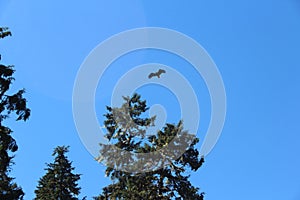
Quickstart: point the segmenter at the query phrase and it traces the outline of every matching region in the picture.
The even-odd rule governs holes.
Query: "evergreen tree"
[[[20,187],[15,183],[13,182],[14,178],[10,177],[9,173],[11,170],[12,161],[13,157],[12,153],[14,153],[19,149],[15,140],[12,136],[12,130],[8,127],[3,124],[4,120],[7,119],[14,112],[17,116],[17,120],[22,120],[26,121],[30,114],[30,109],[28,109],[26,103],[26,99],[22,97],[25,91],[24,89],[20,90],[14,94],[8,95],[7,93],[13,81],[14,66],[8,65],[0,64],[0,199],[6,200],[14,200],[23,199],[24,193],[21,187]],[[0,40],[8,36],[11,36],[11,33],[8,28],[0,27]],[[0,59],[1,61],[1,54]]]
[[[106,119],[104,123],[108,131],[106,136],[110,143],[123,150],[129,151],[137,153],[137,157],[132,156],[116,157],[116,150],[109,145],[101,144],[100,156],[96,159],[107,164],[106,175],[110,177],[113,183],[103,188],[103,192],[100,196],[93,198],[96,200],[111,200],[115,199],[130,200],[138,200],[143,199],[156,200],[179,199],[190,200],[203,200],[205,193],[199,193],[199,188],[193,186],[189,180],[190,175],[187,170],[196,171],[200,168],[204,161],[204,158],[199,156],[199,153],[195,146],[199,140],[184,130],[182,120],[177,124],[166,124],[164,128],[153,135],[147,137],[145,134],[148,127],[154,124],[155,117],[147,118],[141,118],[148,109],[146,102],[141,100],[140,95],[135,94],[131,97],[124,97],[125,102],[121,108],[106,107],[109,113],[105,114]],[[154,166],[147,163],[139,166],[139,162],[132,169],[138,168],[151,169],[146,171],[135,174],[124,171],[122,167],[130,165],[134,161],[138,161],[147,157],[139,157],[139,153],[147,153],[154,152],[168,145],[173,145],[174,151],[187,144],[189,144],[182,155],[181,154],[174,159],[171,154],[175,152],[162,152],[159,158],[161,162],[160,166]],[[172,139],[178,134],[182,136],[179,142],[172,143]],[[169,165],[164,165],[166,161]]]
[[[80,178],[80,174],[73,174],[74,167],[72,167],[72,162],[68,160],[67,156],[65,154],[69,151],[69,147],[59,146],[54,149],[52,156],[55,156],[54,163],[47,164],[46,173],[43,177],[39,180],[37,188],[35,191],[36,196],[35,199],[38,200],[77,200],[80,192],[80,188],[77,183]]]

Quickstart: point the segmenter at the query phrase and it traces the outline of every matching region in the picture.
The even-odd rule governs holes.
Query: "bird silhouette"
[[[162,69],[160,69],[156,72],[150,73],[148,76],[149,80],[150,79],[155,76],[157,76],[159,79],[162,73],[166,73],[166,71]]]

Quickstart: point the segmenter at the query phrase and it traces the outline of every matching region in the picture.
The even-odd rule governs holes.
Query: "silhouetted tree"
[[[12,153],[14,153],[19,149],[15,140],[11,135],[13,131],[8,127],[3,124],[4,120],[8,118],[12,113],[15,113],[17,117],[17,120],[22,120],[26,121],[30,114],[30,109],[28,109],[26,103],[26,99],[22,97],[25,91],[24,89],[20,90],[14,94],[8,95],[7,93],[13,81],[14,66],[8,65],[0,64],[0,199],[6,200],[12,200],[23,199],[24,193],[21,187],[20,187],[15,183],[13,182],[14,178],[10,177],[9,173],[11,170],[12,161],[13,157]],[[0,27],[0,39],[4,38],[12,35],[8,28]],[[1,61],[1,54],[0,59]]]
[[[195,147],[199,140],[184,130],[182,120],[177,124],[166,124],[164,128],[151,136],[146,136],[146,131],[150,126],[154,125],[155,117],[147,118],[141,118],[148,109],[146,102],[141,100],[140,95],[135,94],[131,97],[124,97],[125,103],[119,108],[106,107],[109,113],[105,114],[106,119],[104,123],[107,130],[106,138],[117,148],[112,147],[112,145],[100,144],[100,156],[96,159],[107,164],[106,175],[110,177],[113,183],[103,188],[103,192],[100,196],[93,198],[96,200],[111,200],[115,199],[130,200],[138,200],[142,199],[153,200],[181,199],[194,200],[203,200],[205,193],[199,193],[199,188],[195,187],[190,183],[188,169],[194,171],[198,170],[204,162],[204,158],[200,156],[198,151]],[[147,154],[139,157],[139,153],[148,153],[155,152],[163,148],[168,145],[173,145],[172,149],[175,151],[185,146],[183,153],[181,153],[174,158],[172,156],[175,152],[161,151],[160,156],[156,158],[159,159],[157,166],[152,163],[143,163],[143,159],[147,159]],[[136,153],[132,155],[117,156],[118,148],[124,150]],[[174,137],[179,134],[181,139],[174,142]],[[121,169],[127,166],[127,172]],[[139,169],[138,173],[134,173],[134,169]],[[134,161],[137,165],[131,165]]]
[[[80,178],[80,174],[74,174],[72,171],[76,168],[72,167],[72,162],[70,162],[65,154],[69,151],[68,148],[70,147],[59,146],[54,149],[52,156],[55,156],[54,163],[47,164],[46,173],[43,177],[39,180],[37,188],[35,191],[36,196],[35,199],[38,200],[77,200],[80,192],[80,188],[77,183]]]

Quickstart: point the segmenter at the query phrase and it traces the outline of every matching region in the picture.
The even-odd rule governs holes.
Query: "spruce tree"
[[[43,177],[39,180],[37,188],[35,191],[36,196],[35,199],[38,200],[77,200],[81,189],[78,185],[77,181],[78,182],[80,178],[80,174],[73,174],[74,167],[72,167],[72,162],[68,160],[67,156],[65,154],[69,151],[69,147],[63,146],[59,146],[54,149],[52,156],[55,156],[53,163],[47,164],[46,173]]]
[[[10,87],[13,81],[14,66],[10,65],[0,64],[0,199],[14,200],[23,199],[24,193],[21,187],[20,187],[14,182],[14,178],[10,177],[9,173],[11,170],[11,166],[13,163],[12,159],[15,156],[11,154],[15,153],[18,149],[18,146],[15,140],[12,136],[12,130],[8,127],[4,125],[4,120],[8,118],[12,113],[15,113],[17,117],[17,120],[22,120],[26,121],[30,114],[30,109],[28,109],[26,104],[26,100],[23,96],[25,90],[23,89],[11,95],[7,94]],[[0,27],[0,40],[8,36],[11,36],[11,33],[8,28]],[[0,59],[1,61],[1,54]]]
[[[141,100],[140,95],[135,94],[131,97],[124,97],[124,104],[119,108],[106,107],[109,113],[105,114],[106,119],[104,123],[107,130],[106,136],[110,143],[123,150],[130,151],[137,153],[145,153],[154,152],[162,148],[167,145],[175,145],[174,150],[181,145],[191,144],[185,149],[184,153],[175,159],[167,152],[163,152],[160,158],[162,161],[160,166],[151,166],[151,163],[143,166],[140,165],[132,166],[147,169],[152,169],[144,172],[133,173],[122,170],[122,166],[126,166],[133,162],[145,158],[131,156],[123,158],[116,156],[114,149],[109,145],[101,144],[100,156],[96,159],[107,164],[106,175],[110,177],[113,183],[103,188],[102,194],[94,198],[96,200],[111,200],[115,199],[130,200],[138,200],[142,199],[153,200],[181,199],[188,200],[203,200],[205,194],[199,192],[199,188],[193,186],[189,180],[190,175],[189,171],[197,171],[204,162],[204,158],[200,156],[198,151],[195,146],[198,143],[199,139],[183,130],[183,121],[176,124],[166,124],[163,129],[150,136],[145,135],[147,128],[153,125],[155,121],[155,117],[148,118],[143,116],[148,109],[146,101]],[[178,142],[172,144],[173,139],[178,134],[184,137]],[[165,161],[169,165],[163,165]]]

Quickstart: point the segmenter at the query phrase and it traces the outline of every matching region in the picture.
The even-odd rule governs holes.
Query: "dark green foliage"
[[[14,156],[10,153],[15,153],[18,149],[15,139],[11,135],[12,131],[11,129],[3,125],[3,121],[8,118],[10,114],[15,113],[17,117],[17,120],[22,120],[26,121],[29,117],[30,113],[30,109],[28,109],[26,104],[26,100],[23,96],[25,90],[19,90],[16,94],[8,95],[7,93],[14,79],[13,76],[14,70],[12,65],[8,65],[0,64],[0,199],[7,199],[12,200],[23,199],[24,193],[20,187],[12,181],[15,179],[11,177],[7,174],[11,171],[12,160]],[[11,33],[8,28],[0,28],[0,38],[3,38],[7,36],[11,36]],[[1,54],[0,59],[1,61]]]
[[[12,35],[8,28],[6,27],[0,27],[0,38],[4,38],[8,36],[11,36]]]
[[[143,114],[147,111],[146,101],[142,101],[139,95],[135,94],[130,98],[124,97],[125,102],[121,108],[115,108],[107,107],[108,112],[106,115],[105,125],[108,131],[106,135],[110,142],[121,149],[137,153],[145,153],[154,152],[161,149],[167,145],[175,145],[174,150],[186,145],[187,143],[191,145],[184,149],[185,153],[179,156],[175,159],[167,152],[163,151],[160,158],[162,161],[160,166],[151,166],[151,164],[133,166],[145,169],[155,169],[147,172],[141,172],[134,174],[120,170],[123,166],[127,166],[133,161],[139,160],[140,157],[136,157],[130,156],[125,158],[116,158],[114,150],[101,143],[100,157],[96,159],[114,167],[107,167],[105,175],[110,177],[113,183],[103,188],[103,192],[100,196],[93,198],[96,200],[111,200],[115,199],[130,200],[138,200],[142,199],[153,200],[181,199],[188,200],[203,200],[205,193],[199,193],[199,188],[193,186],[189,180],[189,172],[198,170],[204,162],[204,158],[200,156],[198,151],[195,146],[199,140],[192,135],[183,130],[183,124],[181,120],[178,124],[166,124],[164,128],[153,135],[149,137],[145,136],[146,129],[154,123],[155,117],[149,118],[142,118]],[[172,139],[178,134],[183,136],[179,142],[172,144]],[[129,116],[133,120],[128,120]],[[114,160],[114,165],[111,164]],[[168,163],[168,165],[163,164]]]
[[[72,162],[69,161],[65,154],[68,152],[68,147],[63,146],[59,146],[54,149],[52,156],[55,156],[54,163],[47,164],[47,168],[45,170],[48,172],[39,180],[37,188],[35,191],[36,196],[35,199],[38,200],[78,200],[77,195],[78,196],[80,192],[80,188],[77,183],[80,179],[80,175],[71,172],[76,168],[72,167]]]

